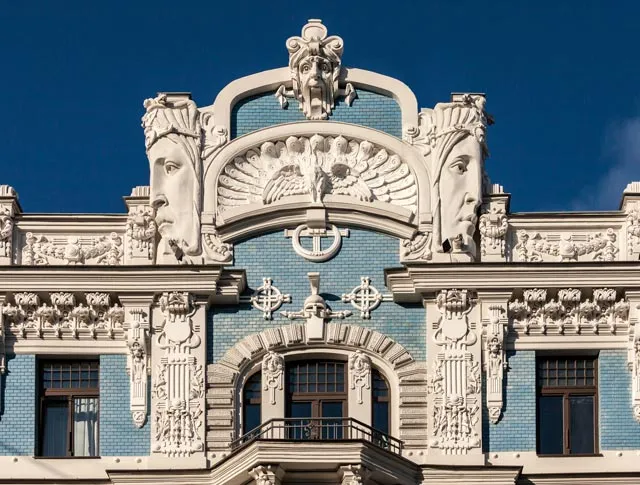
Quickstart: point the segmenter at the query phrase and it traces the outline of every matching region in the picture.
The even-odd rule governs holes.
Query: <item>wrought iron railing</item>
[[[401,455],[403,445],[402,441],[383,432],[377,430],[353,418],[276,418],[268,421],[245,434],[231,443],[231,448],[235,450],[257,440],[306,441],[340,441],[359,440],[366,441],[382,449]]]

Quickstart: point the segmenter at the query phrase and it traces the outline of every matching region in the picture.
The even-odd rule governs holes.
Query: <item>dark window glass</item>
[[[597,360],[593,357],[546,357],[537,359],[538,407],[538,454],[594,454],[596,450],[597,423],[596,416],[597,390]]]
[[[569,396],[570,418],[570,441],[569,446],[571,453],[580,454],[590,454],[594,453],[594,435],[593,431],[594,415],[594,396]]]
[[[539,453],[544,454],[563,454],[563,396],[540,396],[538,403],[539,407]]]
[[[389,432],[389,389],[385,380],[377,369],[373,369],[372,376],[372,425],[375,430],[388,434]]]
[[[39,449],[42,456],[62,456],[77,457],[98,456],[99,398],[99,365],[97,361],[83,361],[61,360],[59,361],[41,361],[40,366],[40,406],[41,412],[39,422]]]
[[[245,385],[243,392],[243,434],[245,434],[261,425],[261,373],[258,372],[250,376]]]

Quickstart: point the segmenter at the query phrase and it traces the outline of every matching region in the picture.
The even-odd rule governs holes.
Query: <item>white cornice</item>
[[[236,301],[246,284],[246,276],[244,270],[225,270],[218,266],[160,266],[150,267],[120,266],[116,267],[76,266],[52,266],[34,267],[15,266],[11,267],[0,267],[0,293],[12,293],[20,291],[41,292],[65,290],[70,292],[99,291],[120,294],[154,294],[166,291],[177,291],[209,296],[211,302],[216,302],[219,298]]]
[[[432,293],[445,288],[460,288],[494,290],[503,289],[544,287],[549,288],[576,287],[607,287],[631,289],[640,287],[640,263],[616,262],[610,263],[594,262],[592,263],[539,263],[429,264],[399,268],[390,268],[385,270],[385,278],[386,284],[393,294],[396,301],[421,301],[422,295]]]

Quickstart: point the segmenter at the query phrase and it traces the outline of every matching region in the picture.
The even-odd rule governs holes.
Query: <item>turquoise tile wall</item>
[[[421,304],[400,305],[392,302],[383,302],[372,314],[370,320],[362,319],[351,305],[340,300],[342,294],[347,293],[360,284],[361,275],[372,277],[372,284],[381,292],[386,293],[383,270],[387,267],[398,267],[399,242],[396,238],[365,230],[350,230],[350,237],[344,238],[341,250],[336,257],[326,263],[312,263],[297,255],[292,247],[290,238],[285,238],[283,231],[262,235],[235,245],[235,267],[246,269],[249,289],[244,294],[249,295],[262,284],[262,278],[271,276],[274,285],[284,293],[292,294],[293,303],[283,305],[280,310],[298,311],[310,292],[307,272],[317,271],[321,274],[320,291],[334,311],[353,309],[354,314],[343,322],[365,326],[388,335],[406,348],[416,360],[424,360],[426,353],[425,346],[426,340],[425,311]],[[220,358],[224,352],[245,336],[259,332],[266,328],[284,326],[291,322],[277,312],[272,320],[265,320],[261,312],[255,309],[249,303],[238,306],[215,307],[210,311],[208,321],[208,361],[213,362]]]
[[[330,120],[358,124],[382,131],[397,137],[402,136],[401,115],[400,108],[394,99],[374,92],[358,90],[358,97],[349,108],[341,99],[337,102]],[[231,122],[231,137],[235,138],[259,129],[279,124],[306,120],[296,100],[290,100],[288,108],[282,109],[273,92],[252,96],[239,101],[232,109]]]

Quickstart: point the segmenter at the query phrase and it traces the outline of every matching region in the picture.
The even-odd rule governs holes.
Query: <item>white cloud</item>
[[[628,183],[634,181],[640,181],[640,117],[625,120],[614,124],[609,130],[605,139],[606,148],[604,154],[606,158],[612,160],[612,164],[609,170],[596,185],[585,190],[577,200],[572,204],[575,210],[617,210],[622,196],[622,192]]]

